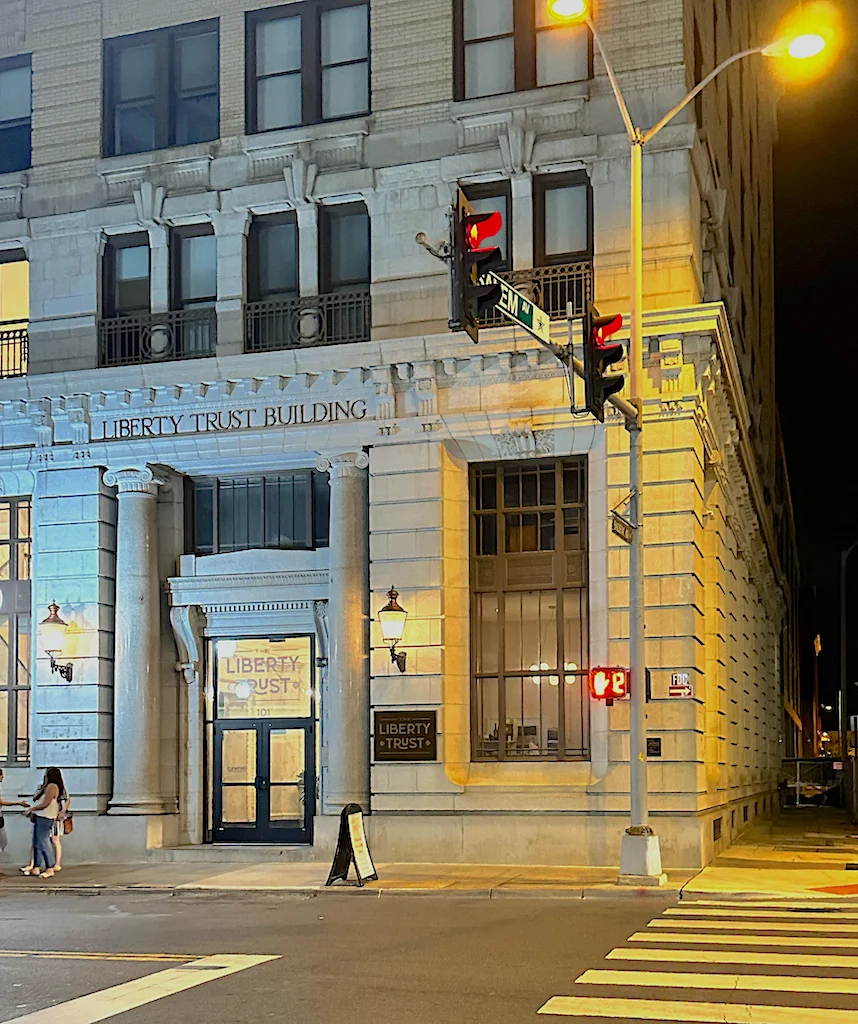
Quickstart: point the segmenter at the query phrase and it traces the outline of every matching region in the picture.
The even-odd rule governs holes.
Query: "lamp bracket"
[[[390,650],[392,663],[395,664],[401,673],[405,673],[406,669],[407,652],[396,651],[396,645],[392,644]]]
[[[59,673],[62,679],[67,682],[71,682],[73,678],[73,663],[58,664],[53,654],[49,654],[52,674]]]

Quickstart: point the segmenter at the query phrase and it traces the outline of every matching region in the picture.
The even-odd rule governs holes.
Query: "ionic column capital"
[[[360,476],[359,472],[367,469],[369,465],[369,455],[363,451],[346,452],[327,454],[320,454],[316,463],[316,469],[320,472],[329,472],[332,481],[347,477]]]
[[[165,485],[168,481],[157,476],[150,466],[146,465],[140,467],[127,467],[107,470],[104,475],[104,482],[109,486],[116,486],[120,495],[126,493],[140,493],[155,497],[159,488]]]

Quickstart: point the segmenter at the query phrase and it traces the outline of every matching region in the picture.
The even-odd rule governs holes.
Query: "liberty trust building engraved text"
[[[218,432],[281,426],[286,427],[363,420],[367,414],[366,400],[359,399],[352,401],[332,401],[256,407],[208,412],[126,417],[122,417],[93,424],[93,441],[106,441],[164,437],[182,434]]]

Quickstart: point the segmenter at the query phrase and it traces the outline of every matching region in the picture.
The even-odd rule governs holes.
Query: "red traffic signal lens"
[[[500,232],[503,226],[503,217],[499,210],[490,213],[473,215],[465,218],[465,240],[467,247],[470,251],[476,251],[484,248],[484,242]]]
[[[618,700],[629,696],[630,690],[630,674],[627,669],[615,667],[598,667],[590,670],[589,677],[589,685],[591,696],[598,700]]]
[[[594,343],[600,347],[604,347],[608,339],[622,328],[623,324],[623,318],[621,314],[617,314],[613,316],[598,317],[594,320],[592,326]]]

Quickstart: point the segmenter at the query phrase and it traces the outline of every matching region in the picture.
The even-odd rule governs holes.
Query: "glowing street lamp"
[[[587,17],[589,13],[589,6],[586,0],[550,0],[549,7],[549,14],[558,20],[578,21]]]
[[[67,627],[67,623],[59,617],[59,606],[54,602],[49,605],[49,615],[40,624],[40,630],[43,647],[50,660],[51,672],[60,674],[61,678],[68,682],[72,682],[73,674],[73,667],[71,663],[59,665],[55,657],[62,654]]]
[[[408,614],[398,603],[398,592],[392,587],[388,593],[388,602],[378,613],[378,618],[380,623],[383,641],[390,648],[391,660],[403,674],[406,670],[407,652],[396,652],[396,646],[403,638],[406,619]]]

